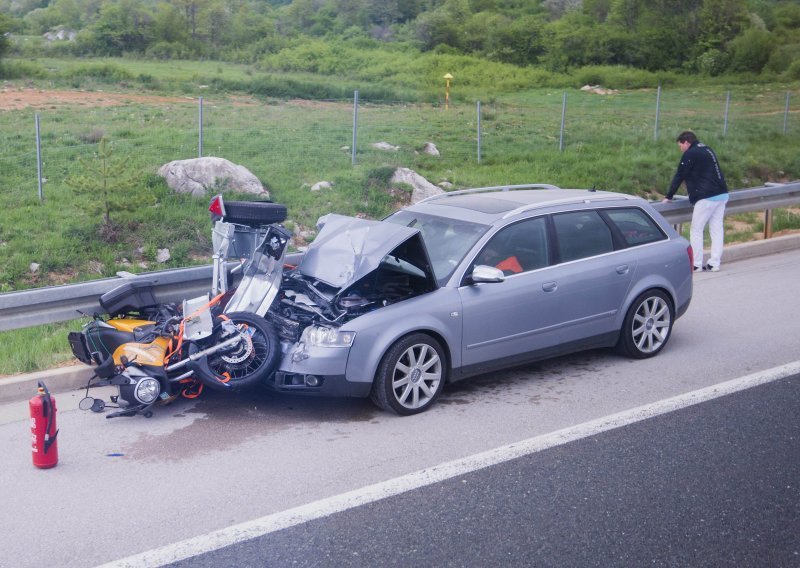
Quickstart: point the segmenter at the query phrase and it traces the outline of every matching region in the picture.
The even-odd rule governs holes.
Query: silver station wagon
[[[284,270],[278,293],[266,316],[279,333],[282,351],[277,371],[266,380],[267,386],[279,391],[338,396],[370,397],[379,407],[406,416],[429,409],[449,382],[541,359],[592,348],[613,347],[631,358],[646,358],[658,354],[668,342],[675,320],[687,311],[692,295],[692,254],[690,246],[645,200],[625,194],[591,190],[561,189],[547,184],[469,189],[438,195],[396,212],[380,222],[330,214],[320,219],[318,236],[305,253],[286,256],[293,265]]]

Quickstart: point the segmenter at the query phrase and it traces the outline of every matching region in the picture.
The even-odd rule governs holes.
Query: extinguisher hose
[[[46,454],[49,449],[55,441],[59,432],[58,428],[51,438],[49,434],[55,417],[52,411],[52,400],[49,391],[43,381],[39,381],[37,385],[44,390],[45,394],[43,401],[43,411],[48,418],[46,427],[43,451]]]

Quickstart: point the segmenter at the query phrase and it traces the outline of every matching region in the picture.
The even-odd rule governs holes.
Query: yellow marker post
[[[445,109],[449,108],[449,98],[450,80],[454,78],[450,73],[448,73],[443,76],[446,80],[445,103]]]

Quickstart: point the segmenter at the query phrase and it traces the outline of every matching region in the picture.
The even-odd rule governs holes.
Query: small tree
[[[92,213],[103,215],[100,229],[101,237],[109,243],[116,239],[117,227],[112,220],[112,213],[130,210],[153,198],[148,189],[144,187],[139,172],[132,172],[125,158],[112,160],[113,148],[104,136],[98,144],[98,151],[94,160],[90,161],[78,158],[83,172],[76,175],[71,175],[65,180],[66,184],[74,190],[76,194],[88,196]]]

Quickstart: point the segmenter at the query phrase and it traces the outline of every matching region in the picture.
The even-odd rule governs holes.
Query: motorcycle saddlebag
[[[87,346],[85,340],[83,333],[79,332],[70,332],[68,335],[68,340],[74,355],[77,359],[86,364],[92,364],[93,362]]]
[[[153,290],[154,284],[150,281],[145,280],[141,281],[132,281],[119,286],[102,295],[99,300],[101,307],[112,317],[123,314],[134,313],[140,313],[146,308],[153,307],[157,305]]]

